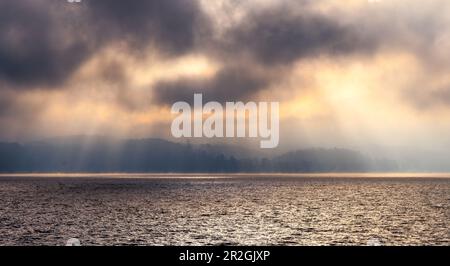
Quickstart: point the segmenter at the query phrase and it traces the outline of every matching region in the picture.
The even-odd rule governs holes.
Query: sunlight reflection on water
[[[116,174],[112,175],[78,175],[0,176],[0,245],[64,245],[68,238],[77,238],[85,245],[209,245],[232,244],[249,245],[365,245],[374,239],[383,245],[450,245],[450,180],[442,176],[432,176],[440,178],[407,178],[407,176],[384,178],[373,176],[366,178],[341,174],[336,176],[290,175],[132,175]]]

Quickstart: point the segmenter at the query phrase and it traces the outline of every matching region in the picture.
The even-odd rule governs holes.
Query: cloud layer
[[[50,0],[23,0],[19,1],[0,1],[0,29],[2,33],[0,37],[0,79],[15,87],[25,89],[43,85],[49,87],[61,85],[79,67],[99,50],[111,44],[120,43],[132,54],[134,50],[141,51],[152,45],[165,54],[174,56],[189,52],[194,48],[196,34],[207,33],[207,18],[202,12],[198,4],[194,1],[169,0],[165,1],[152,1],[138,0],[127,3],[117,0],[108,1],[102,0],[92,1],[88,0],[78,4],[71,4],[64,1]]]
[[[384,144],[402,140],[390,133],[415,132],[403,141],[413,143],[420,139],[436,139],[436,144],[450,141],[441,134],[450,132],[449,112],[450,64],[450,5],[448,1],[392,0],[373,3],[363,0],[340,1],[334,0],[301,1],[275,0],[234,1],[174,0],[156,1],[84,0],[79,4],[60,0],[21,0],[0,2],[0,139],[36,138],[48,135],[119,132],[124,135],[148,136],[170,122],[169,106],[176,101],[191,101],[195,92],[204,92],[205,101],[223,101],[274,100],[281,101],[283,119],[289,122],[288,145],[297,141],[297,136],[302,136],[302,142],[310,144],[359,142],[367,144],[376,140]]]

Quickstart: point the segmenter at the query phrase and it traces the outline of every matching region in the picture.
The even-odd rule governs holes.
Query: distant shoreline
[[[186,178],[190,179],[205,178],[237,178],[242,177],[246,178],[251,177],[257,177],[261,178],[268,177],[301,178],[435,178],[450,179],[450,173],[377,173],[372,173],[0,173],[0,178],[5,177],[41,177],[56,178],[60,177],[75,178],[87,178],[91,177],[96,178],[140,178],[144,179],[161,178]]]

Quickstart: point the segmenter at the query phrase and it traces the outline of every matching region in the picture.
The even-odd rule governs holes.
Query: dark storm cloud
[[[127,41],[138,48],[144,47],[150,43],[171,55],[175,55],[190,51],[194,48],[196,35],[207,33],[209,24],[199,5],[196,1],[176,0],[135,0],[131,1],[115,0],[85,0],[92,20],[92,27],[98,32],[97,37],[104,40],[122,40]]]
[[[281,65],[287,70],[296,60],[309,59],[318,56],[334,56],[372,53],[387,43],[407,50],[409,38],[403,38],[402,31],[409,27],[398,26],[406,23],[391,23],[390,14],[368,17],[369,13],[345,20],[336,15],[316,13],[307,8],[284,2],[275,7],[253,10],[238,23],[218,38],[213,34],[211,25],[215,18],[206,16],[197,0],[135,0],[131,1],[115,0],[85,0],[77,4],[59,0],[31,0],[9,1],[0,0],[0,82],[10,89],[28,89],[42,86],[64,88],[63,84],[80,65],[105,46],[119,44],[133,57],[145,51],[147,46],[155,47],[163,55],[176,57],[194,51],[198,51],[212,57],[223,65],[223,69],[211,80],[177,80],[160,82],[156,85],[154,95],[157,102],[164,104],[181,99],[192,98],[193,91],[204,90],[205,96],[219,101],[249,99],[272,83],[283,78],[278,69]],[[121,66],[104,64],[104,71],[100,71],[98,79],[120,84],[123,90],[127,90],[127,78]],[[263,67],[268,75],[255,74],[251,66]],[[133,108],[130,100],[124,100],[124,107]],[[128,94],[118,93],[119,98]],[[427,21],[423,22],[409,25],[421,25]],[[420,35],[421,30],[414,30]]]
[[[64,42],[65,36],[61,29],[64,25],[63,21],[55,21],[50,9],[45,5],[55,5],[56,1],[24,0],[19,1],[0,1],[0,79],[10,83],[19,88],[25,88],[29,86],[40,85],[54,85],[59,83],[66,79],[69,74],[86,58],[89,53],[89,48],[87,44],[81,41],[75,41],[68,43]]]
[[[225,101],[247,100],[251,98],[269,85],[285,77],[279,67],[288,72],[290,64],[300,59],[308,59],[321,55],[334,56],[356,54],[366,54],[375,51],[379,42],[379,35],[371,35],[364,26],[353,24],[341,24],[335,19],[305,11],[298,13],[291,12],[288,8],[280,7],[251,13],[237,26],[230,29],[218,40],[204,40],[209,46],[208,51],[225,65],[215,78],[211,80],[188,80],[184,79],[158,83],[154,89],[155,102],[165,104],[170,104],[179,100],[192,101],[194,92],[203,92],[206,100]],[[265,69],[265,75],[255,75],[251,65],[257,65]],[[245,67],[241,65],[246,60],[250,60]],[[234,67],[240,63],[241,67]]]
[[[153,91],[154,103],[165,105],[170,105],[178,101],[192,102],[194,93],[203,93],[204,101],[217,101],[221,102],[232,101],[241,101],[249,99],[257,92],[263,89],[270,84],[270,80],[268,76],[264,76],[259,73],[252,72],[250,68],[230,66],[220,71],[216,76],[211,79],[204,80],[194,79],[183,79],[172,81],[164,81],[156,84]]]
[[[112,43],[126,43],[131,55],[132,49],[141,49],[152,45],[168,56],[175,56],[192,50],[195,42],[195,36],[207,28],[206,19],[196,1],[172,0],[135,0],[131,1],[111,0],[83,0],[80,4],[54,0],[33,0],[5,1],[1,0],[0,7],[0,79],[8,83],[10,87],[27,89],[43,85],[49,87],[60,85],[86,60],[100,48]]]
[[[235,53],[243,52],[250,55],[258,61],[266,64],[289,63],[293,62],[301,58],[306,58],[321,55],[336,55],[356,53],[366,53],[371,51],[376,48],[377,40],[377,36],[371,36],[366,34],[366,30],[363,25],[349,24],[340,23],[336,18],[328,17],[310,12],[304,11],[297,13],[290,11],[288,7],[282,7],[251,13],[240,26],[232,29],[227,33],[227,40],[225,44],[218,46],[222,49],[218,53]]]

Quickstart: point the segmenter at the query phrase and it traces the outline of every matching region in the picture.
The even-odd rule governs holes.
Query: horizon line
[[[214,179],[238,177],[273,177],[324,178],[407,178],[419,178],[450,179],[450,172],[318,172],[308,173],[304,172],[296,173],[251,173],[247,172],[233,173],[176,173],[156,173],[150,172],[146,173],[106,172],[92,172],[94,173],[84,172],[75,173],[67,172],[28,172],[24,173],[0,173],[0,178],[9,177],[43,177],[54,178],[58,177],[79,178],[91,177],[116,178],[125,178],[129,177],[136,178],[172,178],[214,178]]]

